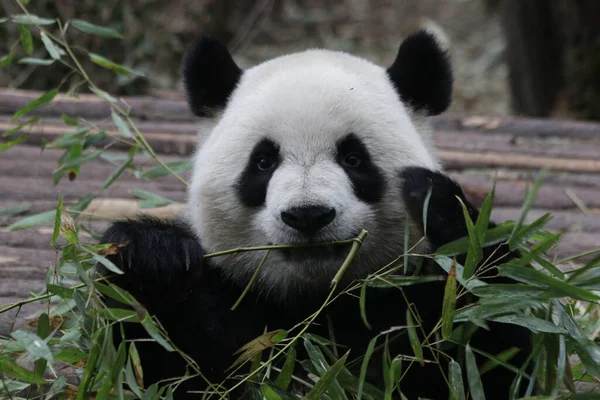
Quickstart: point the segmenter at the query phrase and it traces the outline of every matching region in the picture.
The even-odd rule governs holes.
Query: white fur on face
[[[306,242],[304,238],[280,219],[281,212],[295,206],[318,205],[336,208],[336,219],[320,231],[315,240],[323,241],[347,239],[356,236],[361,229],[367,229],[369,234],[347,275],[352,278],[363,277],[387,264],[403,254],[405,214],[400,192],[399,171],[408,165],[439,169],[439,165],[429,141],[429,126],[424,119],[411,115],[400,100],[383,68],[347,54],[320,50],[313,50],[274,59],[245,71],[227,106],[210,131],[196,153],[193,177],[189,192],[189,213],[194,229],[208,253],[240,247]],[[294,250],[291,257],[286,257],[278,250],[271,251],[259,279],[259,284],[274,294],[287,295],[326,287],[347,254],[348,247],[343,252]],[[365,145],[373,162],[384,174],[386,188],[382,200],[371,205],[356,197],[351,181],[336,160],[336,143],[353,132]],[[265,204],[259,207],[246,207],[240,202],[236,187],[254,146],[265,137],[280,147],[280,163],[269,182]],[[264,250],[213,259],[232,278],[245,285],[264,255]]]

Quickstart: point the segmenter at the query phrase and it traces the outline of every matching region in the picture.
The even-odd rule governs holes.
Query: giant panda
[[[431,254],[440,246],[468,235],[461,200],[474,222],[479,213],[452,179],[445,175],[432,142],[429,117],[442,113],[450,105],[453,80],[449,57],[432,34],[420,30],[404,39],[391,66],[384,68],[349,54],[318,49],[281,56],[242,71],[223,44],[204,35],[191,46],[183,61],[183,77],[191,109],[201,120],[186,211],[170,221],[142,217],[112,223],[101,242],[124,244],[110,259],[125,273],[109,277],[112,283],[128,291],[158,320],[176,346],[197,364],[203,376],[187,379],[176,388],[175,398],[201,398],[199,392],[212,390],[205,381],[236,388],[229,398],[243,398],[252,393],[252,382],[238,386],[235,379],[224,381],[239,349],[267,331],[288,330],[318,310],[330,291],[331,283],[361,230],[368,231],[355,257],[338,284],[337,297],[326,306],[306,332],[333,341],[341,353],[349,350],[349,371],[357,377],[370,340],[390,328],[387,344],[390,358],[405,354],[399,389],[406,398],[447,399],[449,395],[448,368],[450,360],[465,360],[464,344],[449,349],[423,348],[425,363],[416,362],[406,330],[408,302],[423,327],[415,330],[421,342],[440,320],[446,273],[427,257],[408,256],[409,264],[403,267],[407,227],[411,254]],[[516,370],[526,371],[532,349],[530,331],[511,324],[489,323],[470,336],[469,345],[493,356],[513,347],[520,350],[509,362],[515,366],[511,369],[499,366],[481,376],[486,399],[509,399],[512,393],[524,394],[528,379],[516,380]],[[123,324],[126,340],[137,340],[146,385],[185,375],[187,363],[182,356],[148,340],[140,324]],[[400,287],[365,287],[365,315],[361,315],[359,288],[349,293],[341,290],[387,267],[400,266],[395,274],[442,275],[442,280]],[[382,346],[376,346],[365,376],[369,385],[384,387]],[[297,243],[305,246],[258,251],[250,251],[209,258],[204,255],[232,249]],[[485,248],[484,260],[494,254],[505,262],[516,255],[501,244]],[[493,268],[478,277],[484,281],[508,283]],[[313,244],[347,240],[346,245],[309,246]],[[294,373],[307,377],[298,362]],[[248,290],[235,310],[231,309],[244,291]],[[476,353],[479,367],[488,359]],[[304,346],[295,346],[300,360]],[[238,374],[248,371],[248,362]]]

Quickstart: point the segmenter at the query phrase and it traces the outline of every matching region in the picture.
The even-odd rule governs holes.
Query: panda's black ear
[[[196,116],[206,117],[225,107],[230,95],[234,90],[242,75],[243,71],[238,67],[224,44],[217,40],[203,35],[188,49],[183,62],[183,78],[190,109]]]
[[[446,110],[450,104],[453,80],[451,66],[447,52],[442,48],[433,34],[421,30],[409,36],[402,42],[395,60],[387,70],[388,75],[395,86],[402,100],[407,103],[415,110],[425,111],[428,115],[437,115]]]

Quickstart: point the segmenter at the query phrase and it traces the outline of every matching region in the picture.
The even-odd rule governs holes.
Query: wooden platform
[[[443,116],[436,119],[435,141],[440,150],[440,155],[450,174],[458,180],[471,198],[479,203],[487,194],[496,175],[497,193],[493,218],[500,221],[517,217],[528,185],[542,166],[551,169],[530,214],[530,220],[552,210],[554,216],[549,225],[551,230],[565,232],[561,243],[554,252],[558,259],[600,247],[600,124],[575,122],[452,116]],[[30,292],[44,288],[44,272],[56,259],[57,253],[49,244],[52,232],[52,223],[39,228],[13,232],[8,230],[9,225],[26,216],[54,208],[60,191],[68,204],[89,193],[97,193],[102,184],[120,162],[100,157],[84,165],[79,176],[73,181],[64,178],[55,188],[52,184],[52,175],[62,151],[47,149],[41,153],[40,144],[45,140],[51,140],[73,129],[66,126],[59,117],[64,113],[82,118],[92,125],[116,133],[108,107],[96,97],[82,96],[78,99],[58,98],[53,107],[40,113],[43,117],[36,125],[24,127],[21,132],[30,134],[27,142],[0,153],[0,210],[19,205],[27,208],[18,215],[0,216],[0,305],[26,299]],[[195,147],[195,121],[179,93],[167,96],[128,98],[124,100],[133,108],[131,114],[148,141],[165,162],[187,160]],[[173,177],[150,181],[144,181],[130,175],[124,175],[106,191],[101,193],[86,212],[90,227],[102,231],[111,219],[138,212],[132,189],[145,190],[177,202],[186,201],[185,185]],[[37,97],[40,93],[0,90],[0,132],[17,126],[9,119],[15,111]],[[0,335],[9,332],[16,317],[16,311],[0,316]],[[123,157],[126,146],[115,142],[107,152],[110,156]],[[23,307],[16,320],[19,324],[31,311],[32,307]],[[171,213],[178,206],[171,206],[154,212]]]

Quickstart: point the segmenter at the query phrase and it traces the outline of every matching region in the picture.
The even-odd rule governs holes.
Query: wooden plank
[[[483,153],[472,153],[465,151],[461,151],[439,150],[439,157],[448,168],[487,168],[511,166],[512,167],[537,169],[546,168],[565,171],[576,172],[600,173],[600,159],[574,159],[515,154]]]
[[[160,99],[144,96],[120,98],[120,107],[131,108],[130,115],[137,118],[155,120],[188,121],[196,119],[189,110],[187,104],[183,101]],[[63,114],[89,119],[97,119],[110,117],[110,108],[107,102],[95,95],[87,94],[79,94],[77,98],[60,94],[47,106],[35,111],[31,115],[59,116]],[[43,94],[45,92],[19,90],[15,89],[2,89],[0,93],[0,112],[6,114],[12,114],[16,111]]]
[[[436,129],[441,129],[457,131],[471,131],[503,133],[521,137],[566,137],[584,139],[597,139],[600,132],[600,123],[594,122],[543,119],[510,117],[501,117],[470,116],[445,114],[434,118],[434,125]]]
[[[600,131],[600,124],[591,122],[573,121],[566,121],[509,117],[504,118],[472,116],[466,117],[462,115],[446,114],[433,118],[434,126],[438,129],[444,129],[462,131],[468,130],[486,132],[508,133],[515,136],[564,137],[591,139],[597,139]],[[185,101],[144,96],[122,98],[131,108],[131,116],[137,118],[156,121],[193,121],[198,120],[190,112]],[[76,98],[59,94],[49,108],[44,109],[41,113],[48,116],[59,116],[64,113],[70,115],[88,119],[100,119],[110,117],[109,108],[105,101],[95,95],[81,94]],[[10,115],[34,99],[40,96],[43,92],[30,91],[11,89],[1,89],[0,94],[0,113]]]
[[[567,137],[558,138],[520,137],[499,133],[483,133],[479,131],[457,131],[437,130],[434,135],[436,147],[443,150],[452,150],[474,152],[488,152],[521,154],[580,159],[578,158],[598,159],[600,152],[600,133],[597,139],[584,140]]]

